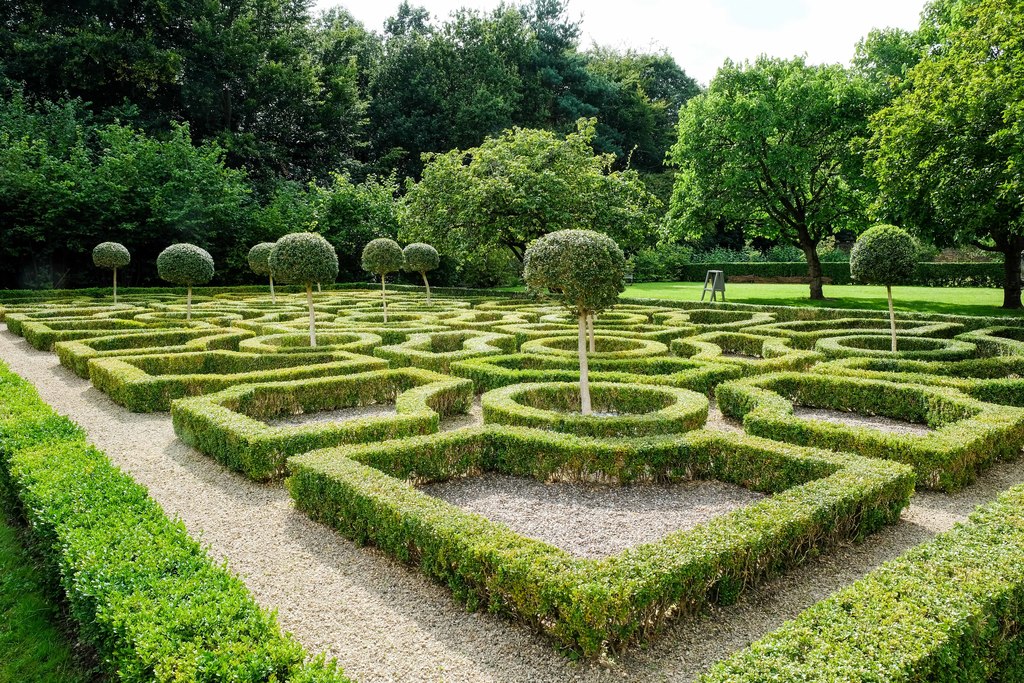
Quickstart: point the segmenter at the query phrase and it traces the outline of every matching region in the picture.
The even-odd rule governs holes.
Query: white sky
[[[806,53],[811,63],[850,62],[856,42],[872,28],[888,26],[915,29],[925,0],[569,0],[570,16],[582,18],[582,44],[585,48],[593,42],[618,48],[667,49],[687,73],[706,84],[727,57],[735,60],[752,59],[762,53],[779,57],[790,57]],[[320,10],[342,5],[371,30],[381,30],[385,18],[393,14],[400,0],[314,0],[314,8]],[[424,6],[436,17],[447,17],[452,10],[461,7],[492,10],[500,0],[415,0],[411,4]]]

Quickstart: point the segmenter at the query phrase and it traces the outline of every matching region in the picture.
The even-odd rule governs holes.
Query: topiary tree
[[[913,237],[904,230],[895,226],[882,224],[870,228],[860,235],[851,252],[850,268],[852,279],[865,284],[880,284],[885,286],[887,290],[893,353],[897,350],[897,341],[892,292],[892,285],[909,280],[913,275],[917,267],[918,247]]]
[[[387,238],[378,238],[367,243],[363,250],[361,260],[362,268],[369,272],[380,276],[382,288],[383,321],[387,323],[386,278],[387,274],[399,271],[404,267],[405,258],[402,248],[394,240]]]
[[[213,257],[205,250],[197,246],[186,243],[179,243],[170,246],[163,250],[157,257],[157,266],[159,277],[164,280],[173,284],[187,287],[187,320],[191,319],[192,286],[207,284],[212,278],[215,272]]]
[[[626,263],[623,253],[615,241],[604,234],[588,230],[569,229],[550,233],[532,243],[525,253],[523,277],[529,289],[534,291],[547,290],[557,295],[565,306],[578,320],[578,350],[580,369],[581,412],[586,415],[591,414],[587,353],[587,326],[589,317],[613,306],[624,289],[624,279]]]
[[[93,262],[97,267],[113,269],[113,303],[117,304],[117,269],[129,265],[131,258],[130,253],[127,248],[119,243],[113,242],[102,242],[95,247],[92,253]]]
[[[404,270],[408,272],[416,272],[421,274],[426,290],[426,300],[429,305],[431,301],[431,295],[430,288],[426,273],[435,269],[439,266],[439,254],[434,247],[426,243],[416,242],[407,245],[403,250],[404,258]]]
[[[269,277],[269,284],[272,303],[276,303],[273,273],[270,266],[270,256],[275,244],[271,242],[263,242],[257,244],[250,249],[247,257],[248,263],[251,269],[255,274]]]
[[[312,285],[323,281],[332,282],[336,279],[339,271],[338,257],[333,246],[321,235],[307,232],[290,234],[283,237],[275,244],[269,260],[270,268],[280,281],[303,284],[306,290],[309,315],[309,335],[311,348],[316,346],[315,316],[312,295]]]

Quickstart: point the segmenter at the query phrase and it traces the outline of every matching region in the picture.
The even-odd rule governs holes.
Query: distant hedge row
[[[703,282],[707,270],[722,270],[728,278],[749,276],[763,278],[807,278],[807,263],[801,262],[737,262],[733,263],[681,263],[662,268],[649,268],[637,269],[634,273],[634,281],[641,282],[668,281]],[[1002,287],[1004,278],[1003,264],[995,262],[983,263],[962,263],[924,262],[918,264],[918,270],[911,284],[921,286]],[[821,263],[823,276],[835,284],[852,284],[849,263]]]

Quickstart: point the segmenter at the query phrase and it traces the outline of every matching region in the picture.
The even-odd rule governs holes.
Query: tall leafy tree
[[[606,233],[629,250],[638,248],[657,227],[659,201],[647,191],[635,171],[613,171],[614,156],[593,153],[594,120],[580,120],[577,131],[563,138],[547,131],[516,128],[485,140],[479,147],[428,156],[421,182],[409,185],[401,216],[403,239],[431,242],[444,254],[460,262],[484,260],[496,250],[507,250],[521,263],[527,246],[538,237],[562,229],[584,228]]]
[[[1021,308],[1021,257],[1024,250],[1024,32],[1024,3],[1020,0],[982,0],[978,2],[936,3],[926,15],[926,27],[934,40],[927,55],[908,72],[905,90],[887,107],[872,117],[873,168],[881,188],[876,210],[880,215],[942,243],[965,243],[1002,255],[1004,262],[1004,308]]]
[[[680,114],[678,138],[670,156],[678,171],[666,227],[673,237],[699,237],[713,232],[724,224],[743,221],[747,233],[800,247],[807,259],[811,299],[823,299],[822,274],[816,246],[824,239],[846,229],[858,230],[864,225],[867,200],[861,155],[850,144],[866,134],[871,97],[867,84],[838,65],[810,66],[801,58],[785,60],[760,57],[753,64],[725,62],[706,92],[690,100]]]

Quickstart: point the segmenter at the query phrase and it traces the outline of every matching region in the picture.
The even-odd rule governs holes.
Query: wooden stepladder
[[[711,270],[706,273],[704,286],[701,297],[702,302],[706,293],[711,292],[710,301],[716,301],[716,294],[720,292],[722,301],[726,301],[725,292],[725,281],[724,272],[720,270]]]

